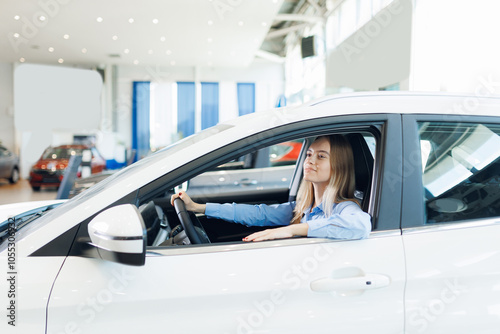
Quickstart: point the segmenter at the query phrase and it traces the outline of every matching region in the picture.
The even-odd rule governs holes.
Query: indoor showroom
[[[244,333],[495,333],[500,327],[500,89],[499,2],[495,0],[13,0],[0,0],[0,257],[1,333],[108,333],[113,332]]]

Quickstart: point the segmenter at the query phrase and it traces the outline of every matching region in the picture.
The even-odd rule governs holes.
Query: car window
[[[427,223],[438,223],[451,222],[500,216],[500,125],[433,122],[419,122],[420,145],[422,160],[423,177],[422,178],[424,190]]]
[[[194,196],[204,198],[218,193],[225,194],[246,192],[252,190],[257,190],[261,192],[272,189],[280,189],[287,190],[294,172],[295,165],[300,153],[303,141],[302,139],[299,140],[287,141],[266,147],[249,153],[243,156],[220,165],[214,169],[196,176],[189,181],[187,187],[187,191]]]

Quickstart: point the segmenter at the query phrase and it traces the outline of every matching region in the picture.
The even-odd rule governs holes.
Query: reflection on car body
[[[300,106],[249,115],[223,123],[186,138],[118,172],[24,226],[16,232],[16,259],[23,270],[18,272],[22,292],[16,298],[19,331],[58,333],[71,329],[84,333],[131,332],[152,332],[160,328],[189,333],[247,333],[259,331],[273,333],[374,333],[490,333],[500,326],[497,309],[500,253],[500,174],[500,116],[500,98],[479,98],[473,115],[453,115],[448,107],[469,98],[461,95],[385,92],[348,94],[322,98]],[[193,200],[200,201],[276,204],[295,200],[300,182],[304,151],[316,137],[324,134],[343,134],[352,146],[360,205],[372,218],[372,234],[365,240],[335,240],[323,238],[297,238],[247,243],[240,239],[255,229],[186,212],[180,204],[172,208],[169,197],[180,187],[191,192],[199,189]],[[249,171],[236,166],[245,160],[239,158],[271,150],[272,145],[298,140],[304,143],[294,166],[256,166]],[[281,184],[258,188],[285,170],[291,172]],[[0,262],[7,263],[7,243],[0,242]],[[0,294],[0,303],[7,306],[10,301],[6,294]],[[7,280],[0,280],[0,290],[7,291]],[[187,218],[193,222],[190,231],[182,221]],[[3,333],[8,325],[2,321],[0,328]]]

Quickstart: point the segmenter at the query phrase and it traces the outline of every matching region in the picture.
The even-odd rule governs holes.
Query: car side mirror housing
[[[91,221],[88,225],[88,231],[91,241],[91,245],[96,248],[101,259],[129,265],[141,266],[145,264],[146,244],[147,244],[146,237],[147,237],[145,225],[143,219],[136,206],[129,204],[124,204],[112,207],[100,213],[95,217]]]

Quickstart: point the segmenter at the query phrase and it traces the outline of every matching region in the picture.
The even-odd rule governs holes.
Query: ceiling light
[[[208,51],[208,55],[211,56],[212,55],[212,51]]]
[[[134,19],[133,18],[129,18],[128,22],[130,23],[134,23]]]
[[[213,21],[211,20],[209,20],[208,23],[208,25],[211,25],[209,26],[213,25]]]
[[[38,17],[39,21],[40,21],[44,22],[46,19],[47,18],[43,15],[41,15]]]
[[[166,53],[167,55],[171,55],[172,53],[172,51],[171,50],[167,50]]]
[[[85,54],[85,52],[86,54],[88,50],[86,48],[82,48],[81,52]]]
[[[103,22],[103,18],[101,17],[97,17],[96,21],[99,23]]]
[[[115,35],[111,37],[113,38],[112,39],[115,41],[119,38],[117,37],[119,36]]]
[[[148,54],[151,54],[149,55],[153,54],[153,50],[148,50]]]
[[[243,21],[239,21],[238,24],[239,26],[243,26],[244,22],[243,24]]]
[[[155,24],[158,24],[159,22],[159,20],[155,18],[156,19],[154,19],[151,21]]]
[[[25,58],[22,57],[18,60],[22,63],[25,62]]]
[[[163,36],[161,38],[160,36],[160,41],[163,42],[165,42],[166,38],[167,37]]]
[[[262,22],[261,24],[264,28],[265,26],[266,28],[267,24],[266,22]]]
[[[49,46],[48,51],[52,53],[54,50],[54,48],[53,47],[50,47]]]
[[[139,64],[139,61],[138,60],[134,60],[133,63],[135,65]]]
[[[15,15],[14,18],[14,20],[20,20],[20,16],[19,15]],[[23,59],[25,58],[20,58]]]
[[[127,54],[131,51],[129,49],[125,49],[124,52],[126,54]]]
[[[14,32],[13,37],[17,39],[18,37],[19,39],[20,35],[19,33],[15,33]]]
[[[207,41],[208,43],[212,43],[213,41],[213,39],[212,38],[208,38]]]
[[[70,36],[68,34],[64,34],[66,35],[63,35],[63,38],[67,40],[68,40]]]
[[[62,64],[64,61],[62,58],[59,58],[58,61],[58,63]]]
[[[170,63],[170,65],[175,66],[176,64],[176,63],[173,59]]]

